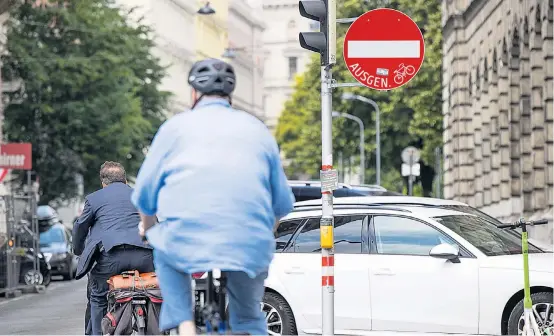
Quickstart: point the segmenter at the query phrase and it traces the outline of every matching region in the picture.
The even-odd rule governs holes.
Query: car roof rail
[[[375,208],[381,210],[389,210],[412,213],[413,212],[408,209],[393,206],[370,204],[340,204],[338,205],[334,205],[333,208],[338,210],[343,209],[368,209]],[[319,205],[308,205],[304,206],[295,206],[292,212],[299,212],[315,210],[321,210],[323,206]]]
[[[291,180],[287,182],[289,182],[289,185],[294,186],[320,186],[322,182],[318,181],[303,181],[295,180]],[[338,183],[338,187],[352,189],[352,186],[348,184],[342,183]]]

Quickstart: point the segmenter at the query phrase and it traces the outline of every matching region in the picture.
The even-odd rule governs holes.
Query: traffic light
[[[336,0],[301,0],[299,3],[299,11],[301,16],[314,20],[319,21],[320,25],[320,32],[299,32],[299,39],[301,47],[311,51],[320,53],[321,57],[321,65],[328,65],[336,63]]]

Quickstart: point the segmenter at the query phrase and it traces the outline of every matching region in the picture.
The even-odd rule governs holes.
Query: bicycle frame
[[[205,325],[205,331],[208,333],[225,334],[228,330],[227,326],[226,313],[226,279],[222,271],[219,280],[219,284],[216,288],[214,281],[213,271],[209,271],[207,279],[206,304],[201,308],[201,312]]]

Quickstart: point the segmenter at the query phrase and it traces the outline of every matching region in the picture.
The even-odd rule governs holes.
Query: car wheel
[[[531,294],[531,298],[533,303],[533,311],[542,335],[549,328],[554,328],[554,315],[553,294],[549,292],[540,292]],[[523,299],[516,304],[511,313],[508,320],[508,335],[521,335],[524,324],[524,316]]]
[[[35,269],[26,269],[22,271],[22,275],[23,283],[26,285],[39,285],[43,284],[44,280],[44,279],[43,275],[38,271],[33,270]]]
[[[51,275],[49,272],[47,275],[43,276],[43,281],[42,285],[45,285],[43,286],[48,287],[50,285],[51,281]]]
[[[269,335],[297,335],[297,331],[292,310],[286,301],[278,294],[271,292],[265,292],[262,303],[261,302],[262,310],[265,315]]]

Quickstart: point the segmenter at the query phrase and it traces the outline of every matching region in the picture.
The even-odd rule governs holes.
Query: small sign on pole
[[[408,164],[403,163],[401,167],[402,176],[406,177],[411,175],[412,176],[420,176],[420,164],[418,163],[416,163],[411,166]]]
[[[349,71],[358,82],[366,87],[378,90],[389,90],[400,87],[410,81],[418,72],[423,62],[425,50],[423,36],[417,24],[407,15],[399,11],[387,8],[381,8],[366,12],[354,21],[347,32],[344,41],[344,58]]]
[[[416,176],[420,176],[420,164],[418,163],[420,159],[420,151],[416,148],[411,146],[407,147],[402,151],[401,156],[403,163],[401,168],[402,176],[408,176],[408,195],[412,197],[413,191],[413,183]]]

